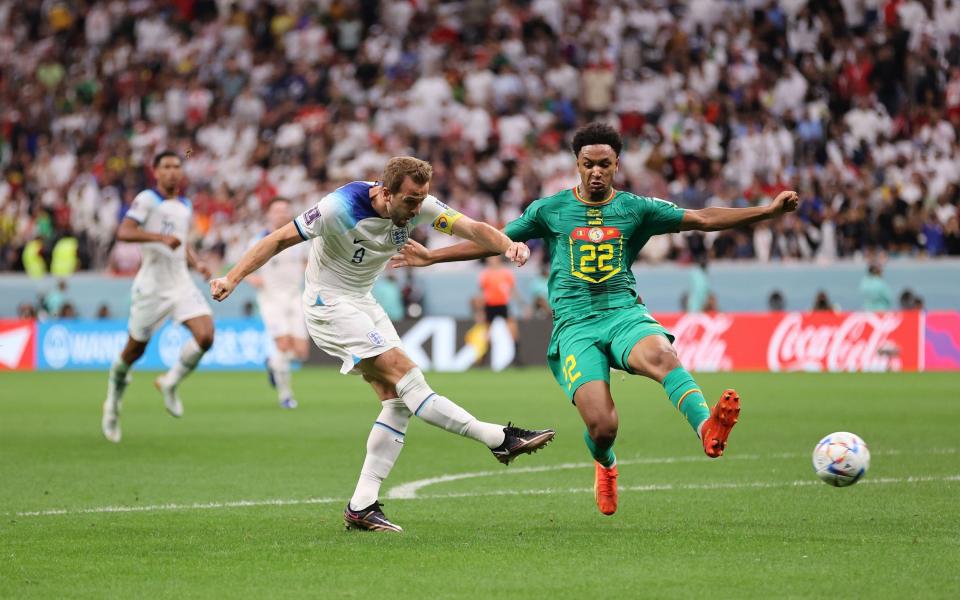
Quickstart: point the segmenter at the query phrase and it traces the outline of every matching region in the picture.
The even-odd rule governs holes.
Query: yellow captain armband
[[[445,210],[434,220],[432,225],[435,230],[448,235],[452,235],[453,231],[453,226],[456,221],[460,219],[463,215],[457,211],[449,208]]]

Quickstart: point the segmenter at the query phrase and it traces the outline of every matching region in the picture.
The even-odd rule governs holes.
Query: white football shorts
[[[150,292],[140,291],[135,285],[133,290],[128,330],[130,337],[141,342],[147,342],[168,317],[179,323],[204,315],[212,316],[212,312],[202,293],[191,283],[172,286],[168,289]]]
[[[350,373],[362,359],[378,356],[392,348],[402,348],[401,340],[393,324],[381,306],[371,297],[364,298],[341,298],[322,305],[304,307],[307,329],[312,339],[321,350],[343,362],[341,373],[346,374]]]
[[[258,295],[258,303],[262,320],[269,335],[274,339],[284,336],[291,336],[298,339],[307,339],[308,335],[303,312],[301,295],[299,292],[288,296],[271,295],[271,296]]]

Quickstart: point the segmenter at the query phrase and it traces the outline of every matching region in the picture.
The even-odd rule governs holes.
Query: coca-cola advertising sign
[[[682,362],[688,369],[702,371],[752,370],[763,371],[917,371],[920,363],[920,313],[911,311],[878,313],[839,313],[825,312],[803,313],[730,313],[657,315],[658,319],[676,336],[675,345]]]

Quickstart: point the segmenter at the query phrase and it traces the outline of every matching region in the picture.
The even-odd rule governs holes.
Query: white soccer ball
[[[835,432],[823,438],[814,449],[812,458],[814,470],[819,478],[830,485],[837,487],[844,487],[852,485],[862,478],[869,468],[870,458],[869,448],[859,436],[848,432]]]

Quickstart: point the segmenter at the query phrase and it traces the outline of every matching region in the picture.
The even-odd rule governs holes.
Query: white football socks
[[[367,453],[361,471],[357,486],[349,505],[352,510],[362,510],[378,500],[381,484],[389,474],[403,448],[405,434],[411,413],[401,399],[390,399],[382,402],[383,408],[372,428],[367,441]]]
[[[398,394],[408,409],[416,416],[433,425],[454,433],[480,441],[492,449],[501,445],[505,438],[503,426],[479,421],[465,410],[445,397],[435,393],[426,382],[420,369],[414,368],[401,378],[395,386]]]
[[[194,370],[205,352],[199,346],[194,338],[190,337],[184,344],[181,350],[180,356],[178,361],[172,365],[168,372],[163,376],[166,385],[174,387],[178,385],[182,380]]]
[[[123,394],[127,384],[127,378],[130,366],[123,361],[123,359],[118,356],[114,361],[111,366],[108,377],[108,382],[107,401],[113,404],[119,404],[122,399]]]
[[[269,357],[269,361],[277,391],[279,401],[283,401],[292,398],[292,383],[290,353],[277,351]]]

